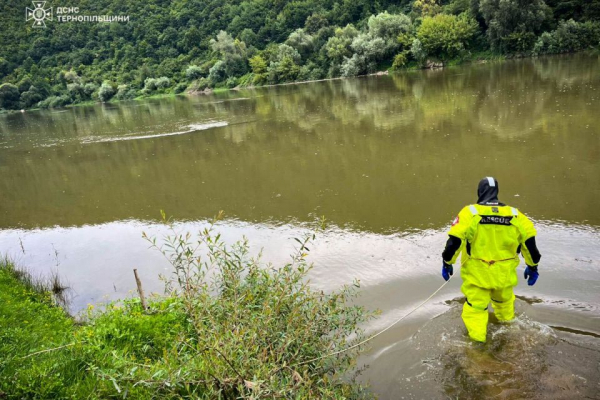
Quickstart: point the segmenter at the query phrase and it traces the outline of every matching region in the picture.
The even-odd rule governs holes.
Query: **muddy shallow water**
[[[158,274],[169,274],[169,266],[141,237],[142,231],[159,236],[166,232],[158,222],[160,208],[175,218],[178,230],[199,231],[218,210],[225,210],[226,218],[216,226],[228,242],[247,236],[255,252],[264,247],[264,259],[281,265],[293,249],[293,238],[302,235],[317,216],[326,215],[330,227],[318,237],[310,256],[315,265],[310,277],[313,286],[328,291],[360,278],[362,294],[358,301],[382,315],[364,328],[374,334],[418,305],[441,285],[440,257],[449,224],[461,207],[474,201],[478,179],[493,174],[500,182],[500,199],[528,214],[536,223],[542,259],[538,284],[529,288],[522,279],[516,290],[518,318],[511,326],[491,321],[488,345],[473,345],[466,339],[460,317],[460,279],[455,278],[425,306],[372,342],[358,364],[370,366],[361,376],[382,399],[457,398],[600,398],[600,163],[600,58],[580,55],[511,62],[251,90],[199,97],[153,100],[0,116],[0,249],[39,274],[55,269],[73,286],[72,310],[76,312],[90,303],[127,296],[135,287],[131,268],[139,269],[147,291],[161,292]]]

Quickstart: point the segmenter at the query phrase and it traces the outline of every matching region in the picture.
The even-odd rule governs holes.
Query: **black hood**
[[[477,204],[499,204],[498,198],[498,194],[499,190],[498,182],[495,178],[491,177],[487,177],[482,179],[479,183],[477,192],[478,198]]]

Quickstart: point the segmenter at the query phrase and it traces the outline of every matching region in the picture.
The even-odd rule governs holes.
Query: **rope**
[[[360,342],[349,347],[344,349],[329,353],[325,355],[318,357],[305,361],[291,365],[290,367],[300,366],[306,364],[336,355],[343,353],[358,347],[366,343],[390,329],[397,324],[413,313],[425,304],[430,300],[442,289],[449,283],[452,278],[450,275],[450,279],[446,281],[435,291],[426,299],[416,307],[406,314],[400,318],[395,321],[390,325]]]

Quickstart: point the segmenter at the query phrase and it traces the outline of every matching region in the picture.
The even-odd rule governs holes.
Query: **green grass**
[[[306,284],[306,273],[312,267],[305,262],[310,238],[298,239],[299,247],[287,265],[277,268],[250,257],[248,244],[245,240],[228,247],[208,229],[193,240],[191,235],[174,234],[165,238],[165,245],[156,245],[155,239],[147,239],[170,260],[175,272],[168,284],[166,296],[149,298],[147,311],[142,309],[139,299],[133,298],[97,307],[89,306],[78,324],[55,301],[64,290],[58,279],[45,283],[18,269],[8,259],[0,260],[0,399],[127,398],[137,399],[292,398],[370,398],[371,394],[351,378],[359,348],[331,357],[318,358],[363,339],[359,325],[373,315],[350,301],[356,294],[356,287],[350,286],[329,294],[314,291]],[[214,272],[214,280],[205,279],[209,270]]]
[[[50,398],[62,392],[59,387],[66,376],[61,376],[64,372],[64,365],[60,365],[60,360],[49,353],[43,353],[35,357],[23,358],[31,353],[60,346],[69,343],[73,340],[74,322],[62,309],[54,304],[50,292],[43,289],[25,273],[19,272],[9,260],[0,260],[0,392],[11,398]]]

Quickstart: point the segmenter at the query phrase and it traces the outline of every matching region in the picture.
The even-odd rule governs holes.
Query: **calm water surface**
[[[425,307],[374,341],[359,363],[371,366],[361,375],[382,398],[598,398],[600,377],[600,58],[588,56],[570,56],[469,66],[442,70],[274,87],[204,96],[102,105],[0,116],[0,250],[41,274],[56,269],[74,287],[73,312],[95,302],[126,296],[135,286],[131,268],[138,268],[149,291],[161,292],[158,273],[169,273],[168,265],[142,240],[141,231],[160,236],[166,231],[158,222],[160,208],[175,218],[178,230],[198,231],[220,209],[228,216],[217,227],[228,242],[247,236],[256,252],[264,246],[265,259],[280,264],[294,248],[291,238],[304,234],[317,216],[325,215],[330,224],[313,248],[311,282],[317,289],[332,290],[359,277],[362,284],[361,304],[382,310],[381,316],[365,327],[368,333],[376,332],[418,305],[441,285],[440,257],[449,223],[462,206],[474,202],[478,179],[493,174],[500,182],[501,200],[524,211],[536,222],[542,259],[539,280],[535,287],[517,286],[519,319],[512,325],[491,324],[489,344],[478,347],[466,341],[460,317],[460,281],[456,278]]]

